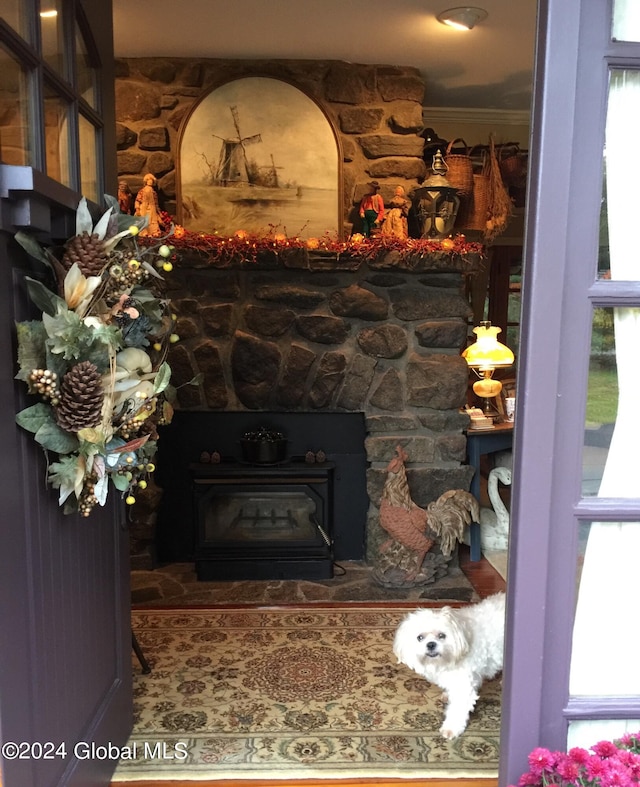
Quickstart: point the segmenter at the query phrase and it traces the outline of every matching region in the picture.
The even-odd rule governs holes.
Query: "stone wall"
[[[366,190],[366,182],[374,178],[381,182],[381,195],[388,203],[396,186],[401,184],[408,193],[423,181],[427,170],[422,155],[424,141],[421,135],[424,82],[418,70],[413,67],[351,64],[338,61],[242,60],[207,60],[188,58],[134,58],[117,61],[116,100],[118,167],[120,179],[126,179],[134,195],[141,186],[144,174],[149,171],[157,177],[161,207],[177,216],[177,154],[181,125],[196,103],[214,88],[232,79],[249,76],[269,76],[290,82],[318,102],[333,125],[342,151],[343,217],[345,234],[349,235],[357,218],[356,207]]]
[[[472,469],[463,464],[466,454],[465,428],[469,419],[458,410],[466,401],[469,369],[459,353],[465,345],[470,307],[464,294],[461,270],[470,271],[479,260],[456,258],[446,254],[401,263],[397,258],[368,261],[350,259],[344,262],[300,249],[294,257],[274,257],[218,268],[186,253],[168,280],[180,338],[168,355],[181,409],[227,411],[362,411],[366,421],[367,487],[370,503],[367,531],[368,556],[381,540],[378,511],[387,465],[400,443],[409,455],[408,476],[414,502],[423,507],[449,489],[469,488]],[[204,377],[201,386],[183,385],[199,373]]]

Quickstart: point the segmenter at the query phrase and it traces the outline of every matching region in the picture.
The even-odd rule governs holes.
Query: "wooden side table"
[[[512,448],[514,422],[505,422],[484,430],[476,430],[470,429],[466,430],[467,444],[467,464],[475,468],[475,472],[471,482],[471,492],[480,503],[480,456]],[[477,561],[481,559],[481,548],[480,523],[473,521],[470,525],[470,561]]]

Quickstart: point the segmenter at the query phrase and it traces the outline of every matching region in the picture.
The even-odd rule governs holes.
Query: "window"
[[[25,165],[44,172],[53,179],[95,201],[103,191],[104,176],[99,148],[102,137],[98,83],[98,55],[80,5],[70,0],[5,0],[0,21],[0,160],[4,164]]]

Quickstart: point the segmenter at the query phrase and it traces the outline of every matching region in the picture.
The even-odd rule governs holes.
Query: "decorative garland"
[[[165,359],[169,345],[178,339],[174,331],[175,317],[163,292],[164,280],[160,271],[170,272],[176,256],[166,237],[137,239],[144,233],[149,219],[120,214],[116,199],[106,196],[108,209],[94,226],[85,198],[80,201],[76,216],[76,233],[57,254],[22,231],[14,236],[26,251],[48,268],[56,285],[57,293],[37,279],[26,278],[29,296],[42,312],[41,320],[17,323],[19,373],[15,377],[26,382],[30,393],[39,396],[41,401],[22,410],[16,417],[17,423],[31,433],[48,456],[50,451],[58,458],[48,466],[48,482],[59,491],[59,502],[66,512],[88,516],[97,504],[105,505],[110,481],[130,505],[135,502],[135,489],[144,489],[153,470],[158,425],[170,422],[175,391],[170,385],[171,370]]]
[[[239,259],[249,262],[256,262],[260,254],[265,252],[280,253],[290,250],[300,249],[325,251],[336,255],[358,256],[371,261],[390,252],[396,252],[401,260],[414,256],[419,257],[436,254],[446,254],[451,256],[482,255],[484,251],[483,243],[470,242],[461,234],[440,240],[410,238],[405,240],[388,236],[366,237],[360,234],[355,234],[345,241],[329,234],[305,239],[296,236],[290,237],[271,224],[267,234],[258,234],[239,229],[231,235],[190,231],[179,225],[175,225],[172,242],[175,247],[187,251],[193,251],[204,257],[212,264],[223,266]],[[172,220],[168,213],[161,216],[164,225],[169,226]]]

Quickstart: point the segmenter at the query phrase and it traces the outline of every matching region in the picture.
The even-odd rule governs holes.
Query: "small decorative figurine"
[[[134,197],[126,180],[121,180],[118,184],[118,193],[117,197],[121,213],[132,215],[134,211]]]
[[[148,216],[149,222],[147,227],[139,234],[144,235],[159,235],[161,230],[160,226],[159,207],[158,198],[156,189],[157,181],[153,174],[147,173],[143,180],[144,184],[137,194],[135,202],[135,215],[140,216]]]
[[[404,188],[400,185],[396,187],[394,195],[390,201],[390,206],[385,215],[382,226],[382,235],[388,237],[396,237],[404,240],[408,238],[408,218],[411,202],[406,196]]]
[[[360,203],[359,212],[363,224],[362,233],[366,238],[378,231],[385,214],[384,201],[379,193],[380,185],[377,181],[372,181],[367,184],[369,191],[365,194]]]

